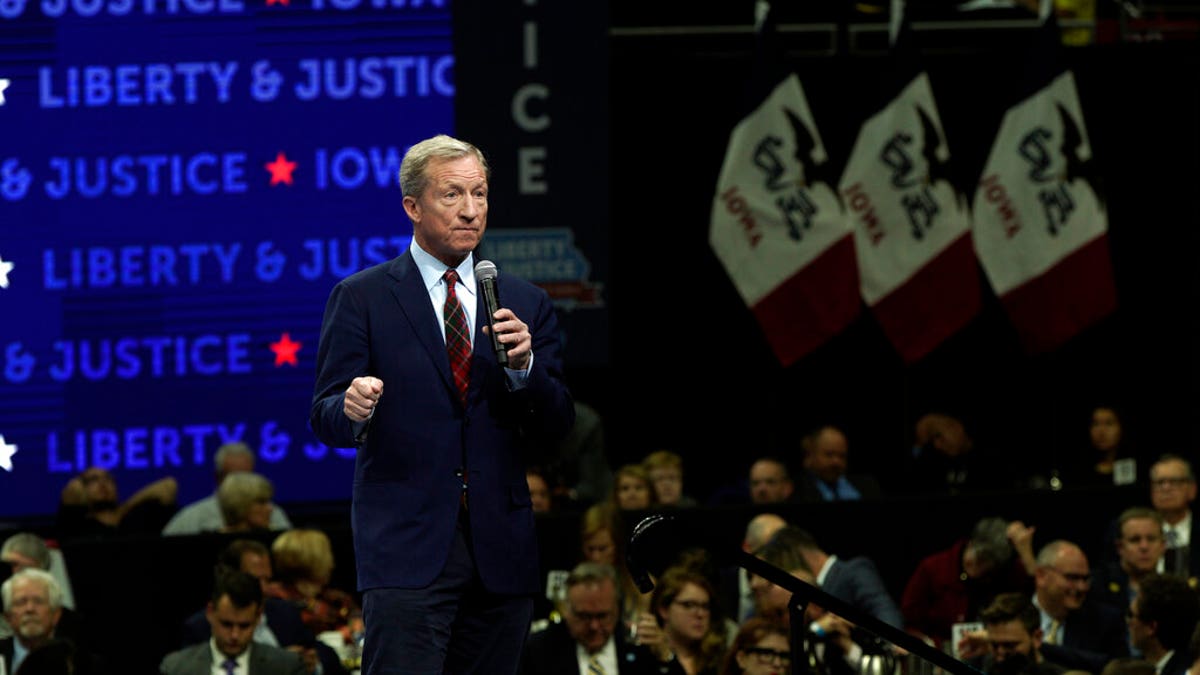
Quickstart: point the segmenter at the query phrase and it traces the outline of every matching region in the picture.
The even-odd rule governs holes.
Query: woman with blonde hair
[[[635,511],[648,509],[656,504],[654,487],[647,469],[640,464],[626,464],[615,471],[613,493],[610,500],[619,509],[623,511]]]
[[[303,621],[315,635],[330,631],[339,631],[349,641],[363,630],[361,606],[352,594],[329,586],[334,566],[334,557],[330,540],[323,531],[312,529],[292,529],[282,533],[274,540],[271,549],[274,560],[275,580],[268,586],[267,594],[294,603],[300,611]]]

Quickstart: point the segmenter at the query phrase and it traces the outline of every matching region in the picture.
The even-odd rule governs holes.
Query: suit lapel
[[[406,251],[391,262],[388,274],[393,281],[391,292],[398,304],[406,320],[411,326],[414,333],[429,355],[431,361],[439,373],[445,385],[451,392],[455,391],[442,329],[438,323],[424,282],[410,252]]]

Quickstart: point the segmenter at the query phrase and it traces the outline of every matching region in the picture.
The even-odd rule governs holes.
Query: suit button
[[[458,467],[455,471],[455,476],[461,479],[463,477],[464,473],[462,469]]]

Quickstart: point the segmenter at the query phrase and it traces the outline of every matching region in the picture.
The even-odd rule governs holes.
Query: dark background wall
[[[940,408],[961,416],[979,446],[1033,472],[1078,459],[1092,404],[1112,400],[1126,412],[1126,431],[1148,457],[1166,450],[1194,453],[1197,432],[1187,421],[1196,398],[1195,253],[1200,105],[1197,94],[1195,42],[1115,43],[1070,50],[1066,56],[1075,71],[1088,130],[1104,179],[1119,310],[1053,354],[1025,356],[995,297],[986,297],[983,313],[921,362],[906,368],[867,313],[843,334],[789,369],[777,364],[707,243],[711,200],[729,133],[743,110],[742,87],[749,74],[751,35],[742,32],[663,29],[696,22],[688,14],[614,9],[610,46],[612,193],[611,368],[570,372],[577,397],[597,405],[606,418],[613,462],[633,461],[655,446],[673,447],[687,458],[691,489],[699,494],[743,470],[760,450],[796,451],[799,434],[826,421],[842,425],[850,436],[852,462],[860,469],[888,474],[911,444],[912,423],[921,413]],[[937,46],[924,52],[958,177],[967,187],[976,181],[1020,71],[1020,50],[1033,29],[985,30],[918,31],[918,39]],[[811,33],[784,35],[825,142],[834,158],[847,154],[862,119],[872,112],[888,62],[885,52],[846,49],[838,56],[810,56]]]
[[[752,456],[762,451],[795,451],[800,433],[824,422],[838,423],[849,432],[856,468],[890,476],[910,444],[913,419],[937,407],[961,415],[981,448],[1030,473],[1072,458],[1086,438],[1088,409],[1098,401],[1116,400],[1126,410],[1126,428],[1145,458],[1169,448],[1194,457],[1197,437],[1190,413],[1197,399],[1195,205],[1200,137],[1196,42],[1107,44],[1071,52],[1092,143],[1106,179],[1113,261],[1120,305],[1116,313],[1052,354],[1026,357],[995,299],[987,297],[983,313],[959,334],[916,365],[905,368],[866,313],[845,333],[791,368],[780,368],[707,244],[709,210],[726,140],[742,109],[741,91],[750,63],[750,36],[743,31],[640,31],[695,18],[688,7],[642,2],[654,7],[613,7],[606,53],[609,74],[599,85],[608,119],[607,159],[559,189],[562,201],[553,218],[567,226],[605,206],[608,251],[607,324],[587,329],[606,331],[611,349],[605,364],[579,363],[567,369],[573,391],[604,414],[611,463],[637,460],[653,447],[672,447],[686,456],[689,491],[698,496],[742,475]],[[883,573],[896,594],[920,555],[950,543],[980,516],[1023,518],[1039,527],[1039,538],[1066,534],[1096,541],[1120,507],[1143,499],[1139,488],[1114,493],[1004,492],[952,499],[909,498],[887,503],[788,508],[786,515],[808,526],[834,551],[889,559]],[[126,672],[149,672],[176,633],[178,620],[203,603],[205,589],[191,580],[205,577],[222,537],[67,544],[65,548],[81,605],[104,618],[99,638],[131,665]],[[1014,54],[1028,33],[973,33],[937,34],[938,46],[925,55],[957,170],[966,185],[977,177],[1016,75]],[[791,53],[828,147],[844,156],[878,91],[887,56],[874,51],[815,57],[798,41]],[[347,504],[287,504],[296,524],[329,530],[337,546],[336,584],[353,586]],[[706,541],[722,558],[731,555],[751,508],[694,511],[686,519],[709,533]],[[567,566],[577,550],[576,513],[540,521],[544,567]],[[145,643],[129,648],[129,626],[143,627]],[[740,3],[738,22],[748,24],[749,3]]]

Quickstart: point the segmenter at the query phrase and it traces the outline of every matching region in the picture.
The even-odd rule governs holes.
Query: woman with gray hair
[[[979,519],[973,526],[969,536],[961,538],[949,547],[928,556],[921,560],[907,582],[901,600],[901,609],[907,631],[931,640],[939,648],[951,638],[952,626],[957,623],[976,620],[981,609],[1001,592],[1016,592],[1033,593],[1033,580],[1031,570],[1036,568],[1032,547],[1033,530],[1019,521],[1009,521],[995,516]]]
[[[226,476],[217,490],[217,499],[225,524],[222,532],[238,532],[269,529],[273,507],[271,500],[273,496],[273,487],[270,481],[261,475],[253,472],[237,472]]]

